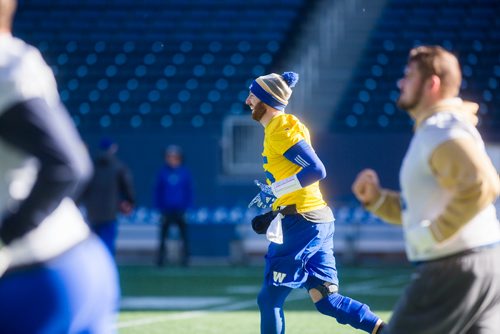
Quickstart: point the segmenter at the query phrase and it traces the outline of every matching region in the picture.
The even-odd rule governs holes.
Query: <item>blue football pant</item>
[[[379,319],[374,313],[372,313],[367,305],[359,302],[348,297],[336,293],[322,299],[315,304],[317,310],[323,314],[333,317],[341,324],[347,324],[355,328],[360,329],[368,333],[372,333]],[[261,334],[281,334],[285,333],[285,321],[283,307],[285,301],[287,297],[293,289],[283,286],[277,286],[264,284],[262,287],[257,299],[261,316]],[[310,277],[312,281],[317,282],[316,278]]]
[[[119,286],[117,273],[113,261],[108,252],[97,238],[93,236],[56,258],[46,263],[8,272],[0,278],[0,329],[2,333],[18,334],[74,334],[78,333],[95,334],[102,334],[115,333],[115,323],[119,299]]]
[[[285,286],[292,288],[301,288],[310,276],[314,276],[323,281],[332,283],[338,285],[337,271],[333,249],[334,248],[333,239],[335,227],[334,223],[313,223],[298,214],[286,216],[282,219],[283,239],[283,244],[270,243],[266,257],[265,255],[266,265],[264,275],[267,284]]]
[[[283,286],[276,286],[264,284],[257,298],[258,305],[260,310],[261,322],[261,334],[280,334],[285,333],[285,321],[283,309],[283,305],[287,297],[293,289]]]

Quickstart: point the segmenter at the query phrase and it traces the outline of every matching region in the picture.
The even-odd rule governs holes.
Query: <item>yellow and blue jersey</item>
[[[296,174],[303,168],[289,160],[284,155],[285,152],[300,141],[304,140],[311,146],[310,134],[306,126],[300,122],[298,118],[290,114],[279,114],[272,119],[265,129],[265,133],[262,157],[264,162],[263,166],[265,171],[267,182],[269,184],[279,181]],[[276,210],[279,206],[283,206],[295,204],[298,212],[302,213],[320,209],[326,206],[319,187],[319,181],[308,186],[278,198],[273,205],[273,210]]]

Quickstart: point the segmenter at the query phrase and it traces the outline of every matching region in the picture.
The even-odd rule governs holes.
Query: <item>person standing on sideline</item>
[[[15,0],[0,0],[0,236],[0,332],[5,333],[81,333],[100,334],[115,333],[115,323],[119,297],[118,276],[112,260],[100,241],[91,233],[74,201],[92,174],[91,161],[68,113],[60,101],[54,76],[38,50],[11,34],[12,22],[17,3]]]
[[[353,193],[368,210],[390,223],[402,224],[406,241],[407,258],[416,265],[410,284],[396,306],[389,324],[384,329],[383,334],[411,334],[474,333],[489,334],[498,333],[500,326],[500,227],[493,204],[500,191],[499,177],[485,151],[483,140],[476,129],[478,105],[458,98],[461,81],[460,64],[455,56],[439,46],[419,46],[410,51],[404,77],[398,83],[401,93],[397,103],[398,107],[407,111],[415,121],[414,134],[403,161],[399,175],[401,193],[381,188],[376,172],[368,168],[359,173],[353,184]]]
[[[246,102],[252,112],[252,118],[264,127],[263,161],[267,184],[256,181],[261,190],[250,203],[248,207],[272,208],[267,214],[256,217],[252,223],[255,230],[259,233],[266,233],[271,242],[265,257],[266,261],[263,285],[257,299],[261,316],[261,333],[266,334],[285,333],[285,324],[283,306],[288,295],[293,289],[302,287],[306,288],[318,311],[334,318],[341,324],[348,324],[369,333],[378,333],[383,326],[382,320],[371,311],[367,305],[340,294],[335,259],[333,251],[334,219],[333,213],[323,199],[319,186],[319,181],[326,177],[325,167],[313,149],[308,129],[298,118],[284,111],[298,78],[295,72],[286,72],[280,75],[274,73],[259,77],[252,82]],[[256,221],[264,222],[264,228]]]
[[[160,211],[162,216],[159,237],[159,242],[157,258],[157,266],[163,266],[166,258],[166,250],[165,243],[169,233],[170,226],[174,224],[178,226],[183,245],[182,258],[181,260],[183,265],[188,265],[189,261],[189,241],[185,216],[187,209],[193,204],[193,188],[191,172],[184,164],[182,151],[180,147],[175,145],[169,145],[165,151],[165,163],[157,175],[154,191],[154,207]]]
[[[110,254],[115,255],[115,243],[117,236],[118,224],[117,217],[118,213],[129,214],[132,210],[135,204],[135,195],[131,173],[125,164],[117,158],[118,145],[109,138],[105,137],[101,139],[99,144],[100,152],[94,160],[94,174],[83,195],[81,201],[86,209],[87,219],[92,229],[101,239],[109,250]]]

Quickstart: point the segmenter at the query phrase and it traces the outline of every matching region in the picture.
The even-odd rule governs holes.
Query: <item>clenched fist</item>
[[[381,193],[381,189],[377,173],[371,169],[363,169],[357,176],[352,186],[352,190],[357,199],[364,205],[368,205],[372,204],[379,199]]]

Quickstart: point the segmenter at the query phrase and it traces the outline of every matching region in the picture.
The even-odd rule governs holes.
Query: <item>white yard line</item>
[[[231,302],[227,304],[208,308],[204,310],[197,310],[167,314],[162,316],[149,317],[118,322],[116,328],[127,328],[143,326],[172,320],[179,320],[205,316],[214,311],[229,311],[240,310],[256,306],[256,298],[252,298],[252,299],[235,302]],[[389,287],[408,280],[408,275],[398,275],[390,278],[381,278],[369,280],[354,284],[350,287],[341,290],[340,293],[359,293],[376,295],[383,294],[395,294],[401,290]],[[287,301],[299,300],[308,298],[307,293],[292,293],[287,299]]]
[[[177,320],[188,319],[207,315],[215,311],[229,311],[240,310],[255,306],[256,306],[256,299],[254,298],[250,300],[246,300],[234,303],[230,303],[225,305],[213,307],[206,310],[198,311],[190,311],[174,313],[161,316],[138,319],[123,321],[119,322],[116,327],[119,328],[126,328],[142,326],[166,321],[171,320]],[[307,295],[298,295],[292,295],[286,300],[298,300],[307,298]]]
[[[188,312],[175,313],[161,316],[144,318],[124,321],[119,322],[116,327],[117,329],[124,328],[137,327],[166,321],[170,320],[174,320],[187,319],[195,317],[204,315],[209,312],[203,311],[186,311]]]

